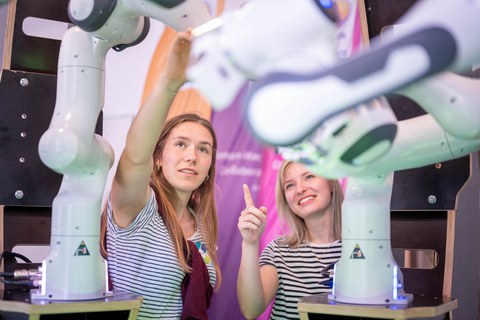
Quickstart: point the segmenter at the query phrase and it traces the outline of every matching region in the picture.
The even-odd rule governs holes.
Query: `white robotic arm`
[[[478,28],[477,18],[480,14],[480,1],[457,0],[440,2],[433,0],[420,1],[399,22],[403,26],[396,31],[385,32],[381,38],[372,42],[371,49],[349,60],[335,64],[335,37],[334,24],[318,1],[300,0],[293,6],[287,1],[273,1],[265,0],[253,2],[242,9],[225,16],[211,29],[202,27],[198,31],[199,36],[194,43],[193,51],[196,62],[190,68],[189,77],[218,110],[228,107],[248,79],[254,80],[246,102],[246,117],[254,135],[263,142],[274,145],[291,145],[304,139],[328,119],[345,110],[356,107],[361,103],[446,69],[454,71],[463,71],[479,60],[480,44],[470,37]],[[276,8],[275,13],[271,11],[272,6]]]
[[[406,25],[394,34],[384,34],[381,40],[373,41],[369,49],[346,61],[336,61],[334,51],[334,38],[330,35],[318,35],[319,31],[330,25],[328,32],[332,32],[331,24],[317,1],[299,0],[292,6],[281,0],[255,2],[256,14],[245,11],[236,15],[226,16],[207,32],[200,31],[194,42],[198,61],[192,65],[189,77],[212,102],[214,108],[221,109],[229,105],[246,79],[254,80],[245,101],[246,119],[254,135],[265,143],[278,146],[284,158],[303,162],[318,174],[332,178],[349,177],[342,219],[342,257],[336,268],[332,299],[340,302],[370,304],[406,304],[410,298],[404,294],[402,275],[391,253],[390,236],[390,200],[392,188],[393,171],[423,166],[464,156],[479,149],[480,98],[479,81],[449,73],[433,76],[446,70],[464,71],[480,60],[480,43],[475,39],[480,13],[480,1],[459,0],[445,1],[422,0],[398,22]],[[430,114],[397,123],[383,98],[366,103],[370,99],[397,90],[415,101]],[[302,48],[319,49],[316,55],[329,58],[319,61],[317,65],[307,65],[301,60],[297,72],[295,58],[280,60],[284,52],[301,55]],[[280,47],[271,39],[277,34],[283,34],[279,30],[290,29]],[[303,42],[290,42],[299,34]],[[219,63],[215,65],[209,58],[215,55]],[[286,17],[290,15],[297,17],[293,24]],[[274,13],[270,9],[278,4],[280,9]],[[316,40],[325,43],[311,47]],[[229,74],[235,74],[236,81],[231,81]],[[207,69],[216,75],[206,76]],[[214,55],[208,51],[214,47]]]
[[[148,30],[141,36],[134,30],[147,17],[160,21],[178,31],[197,26],[207,22],[211,18],[206,5],[204,1],[196,0],[150,0],[146,1],[124,0],[108,0],[104,1],[86,0],[70,0],[68,8],[69,17],[75,24],[83,30],[94,34],[96,38],[113,42],[112,47],[119,45],[134,45],[143,40]]]
[[[399,93],[413,100],[426,111],[431,113],[421,116],[396,122],[396,135],[391,147],[383,156],[373,158],[369,155],[376,155],[381,143],[371,146],[365,136],[366,132],[371,134],[371,128],[382,128],[379,123],[383,119],[377,116],[375,109],[356,108],[346,112],[342,112],[326,121],[302,142],[286,147],[278,147],[279,151],[285,158],[305,163],[314,171],[326,177],[337,178],[348,176],[365,176],[425,166],[437,162],[446,161],[462,157],[480,149],[480,137],[479,133],[480,111],[477,104],[480,99],[480,80],[446,72],[403,88]]]
[[[398,122],[398,132],[390,150],[382,157],[356,170],[349,178],[343,207],[342,226],[342,256],[335,270],[335,286],[330,299],[341,302],[369,304],[407,304],[411,295],[405,294],[401,271],[391,253],[390,236],[390,201],[392,190],[393,171],[421,167],[434,163],[447,161],[465,156],[480,149],[480,137],[474,137],[479,122],[473,123],[479,114],[478,101],[480,101],[480,80],[465,78],[451,74],[443,74],[416,84],[413,91],[406,90],[402,93],[413,99],[426,110],[437,110],[436,116],[428,114]],[[330,168],[337,169],[344,168],[343,174],[354,171],[341,160],[330,157],[331,162],[311,161],[311,170],[328,175]],[[356,135],[338,137],[337,146],[341,148],[341,139],[348,140]],[[359,249],[363,252],[364,259],[356,259],[354,255]],[[464,131],[462,119],[472,116],[474,121],[466,120]],[[352,123],[365,119],[355,118]]]
[[[253,132],[263,141],[273,144],[292,144],[304,138],[329,118],[347,109],[356,107],[358,103],[369,100],[386,92],[390,92],[423,78],[447,69],[454,71],[464,71],[479,60],[480,44],[472,38],[479,26],[477,18],[480,14],[480,2],[463,0],[445,1],[423,0],[410,10],[408,14],[398,22],[404,25],[399,32],[382,34],[382,40],[374,40],[368,50],[345,62],[307,74],[278,72],[269,74],[253,84],[247,104],[247,119]],[[279,128],[283,128],[293,122],[298,123],[297,130],[290,132],[290,137],[279,141]],[[292,103],[301,99],[307,94],[308,89],[310,99],[295,108],[296,113],[278,111],[289,109]]]
[[[265,143],[278,146],[288,146],[288,153],[307,163],[317,163],[323,174],[337,177],[359,174],[387,152],[396,134],[396,121],[384,99],[358,104],[385,93],[396,90],[416,101],[431,115],[431,128],[439,130],[435,137],[450,137],[460,144],[471,144],[470,148],[460,147],[465,152],[474,150],[479,136],[480,110],[476,105],[478,97],[478,81],[449,72],[439,73],[444,70],[463,71],[480,59],[480,45],[474,36],[480,14],[480,1],[457,0],[440,2],[432,0],[419,1],[399,22],[402,26],[383,33],[381,38],[373,41],[369,49],[348,60],[337,60],[335,54],[336,32],[330,9],[322,6],[319,1],[300,0],[293,6],[286,0],[265,0],[254,2],[215,21],[211,26],[204,25],[193,31],[196,36],[193,46],[194,63],[189,68],[189,78],[212,101],[213,107],[219,110],[229,106],[247,80],[254,80],[245,100],[246,119],[254,135]],[[445,154],[431,153],[431,157],[422,161],[407,161],[403,156],[382,168],[383,172],[405,168],[462,156],[448,150],[449,143],[443,138]],[[410,127],[420,130],[417,119],[398,124],[407,133]],[[395,144],[403,145],[403,138],[395,140]],[[275,13],[270,10],[276,6]]]
[[[96,124],[104,103],[105,61],[107,52],[112,48],[118,50],[137,44],[145,38],[149,29],[149,17],[160,20],[178,31],[207,22],[211,18],[206,5],[202,0],[166,1],[154,0],[146,1],[124,0],[98,1],[90,0],[71,0],[68,7],[70,18],[78,25],[65,32],[59,54],[56,105],[50,125],[39,141],[39,155],[45,165],[64,176],[60,189],[52,204],[52,228],[49,254],[42,265],[42,279],[38,290],[32,290],[32,299],[59,300],[85,300],[102,298],[111,294],[108,290],[105,262],[100,254],[100,223],[101,203],[108,172],[113,162],[113,150],[105,139],[95,133]]]
[[[434,77],[430,77],[420,82],[416,82],[397,91],[398,93],[408,97],[416,102],[427,112],[431,114],[440,125],[443,128],[449,133],[459,138],[468,140],[480,138],[480,109],[477,102],[480,101],[480,81],[469,77],[463,76],[450,72],[444,72]]]
[[[108,143],[100,136],[94,134],[96,123],[104,102],[104,67],[105,55],[109,48],[109,43],[98,39],[76,27],[68,30],[63,39],[59,57],[56,105],[49,129],[43,134],[39,143],[39,154],[42,161],[53,170],[64,175],[60,189],[52,204],[52,228],[50,246],[50,253],[42,265],[42,281],[39,289],[32,292],[32,299],[79,300],[99,298],[107,295],[105,264],[99,252],[100,225],[99,216],[103,192],[108,172],[113,162],[113,151]]]

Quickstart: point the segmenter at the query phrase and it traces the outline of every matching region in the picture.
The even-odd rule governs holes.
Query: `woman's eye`
[[[310,174],[306,176],[306,179],[309,180],[314,178],[316,177],[312,174]]]
[[[178,142],[177,144],[176,142],[176,146],[180,147],[184,147],[186,145],[182,142]]]
[[[287,184],[286,186],[285,184],[285,189],[287,190],[291,190],[289,189],[293,188],[293,184]]]
[[[198,149],[200,150],[199,151],[203,153],[209,153],[209,152],[208,148],[202,147]]]

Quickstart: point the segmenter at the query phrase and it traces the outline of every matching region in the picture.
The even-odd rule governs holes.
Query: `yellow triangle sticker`
[[[365,259],[365,257],[359,245],[357,243],[353,251],[350,256],[350,259]]]
[[[90,255],[87,247],[84,241],[81,241],[80,245],[78,247],[75,252],[74,256],[86,256]]]

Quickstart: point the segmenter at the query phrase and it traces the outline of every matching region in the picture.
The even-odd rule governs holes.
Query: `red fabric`
[[[187,242],[191,253],[189,260],[189,265],[192,269],[191,273],[186,273],[182,283],[181,288],[183,307],[181,318],[181,320],[208,320],[207,311],[210,305],[210,301],[213,294],[213,288],[210,282],[210,278],[208,270],[198,249],[194,243],[188,240]]]

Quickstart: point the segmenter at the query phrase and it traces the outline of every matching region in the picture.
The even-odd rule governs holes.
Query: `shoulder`
[[[286,236],[279,236],[279,237],[271,241],[269,245],[271,245],[272,248],[287,249],[295,249],[295,247],[293,247],[289,244],[287,243],[288,239],[288,237]]]
[[[282,245],[279,244],[279,239],[274,239],[272,240],[266,245],[264,250],[274,250],[278,248],[278,247]]]
[[[267,254],[273,255],[289,251],[291,251],[290,245],[284,244],[285,237],[279,237],[279,238],[271,240],[265,247],[263,250],[264,253]]]
[[[112,226],[118,231],[124,232],[128,233],[133,232],[144,227],[154,220],[162,220],[158,212],[158,207],[156,199],[155,194],[151,188],[150,193],[147,203],[145,205],[127,227],[123,228],[118,227],[114,220],[113,211],[109,200],[107,208],[108,215],[108,219]]]
[[[279,245],[283,245],[287,239],[287,236],[280,236],[278,237],[271,242],[273,242],[277,243]]]

